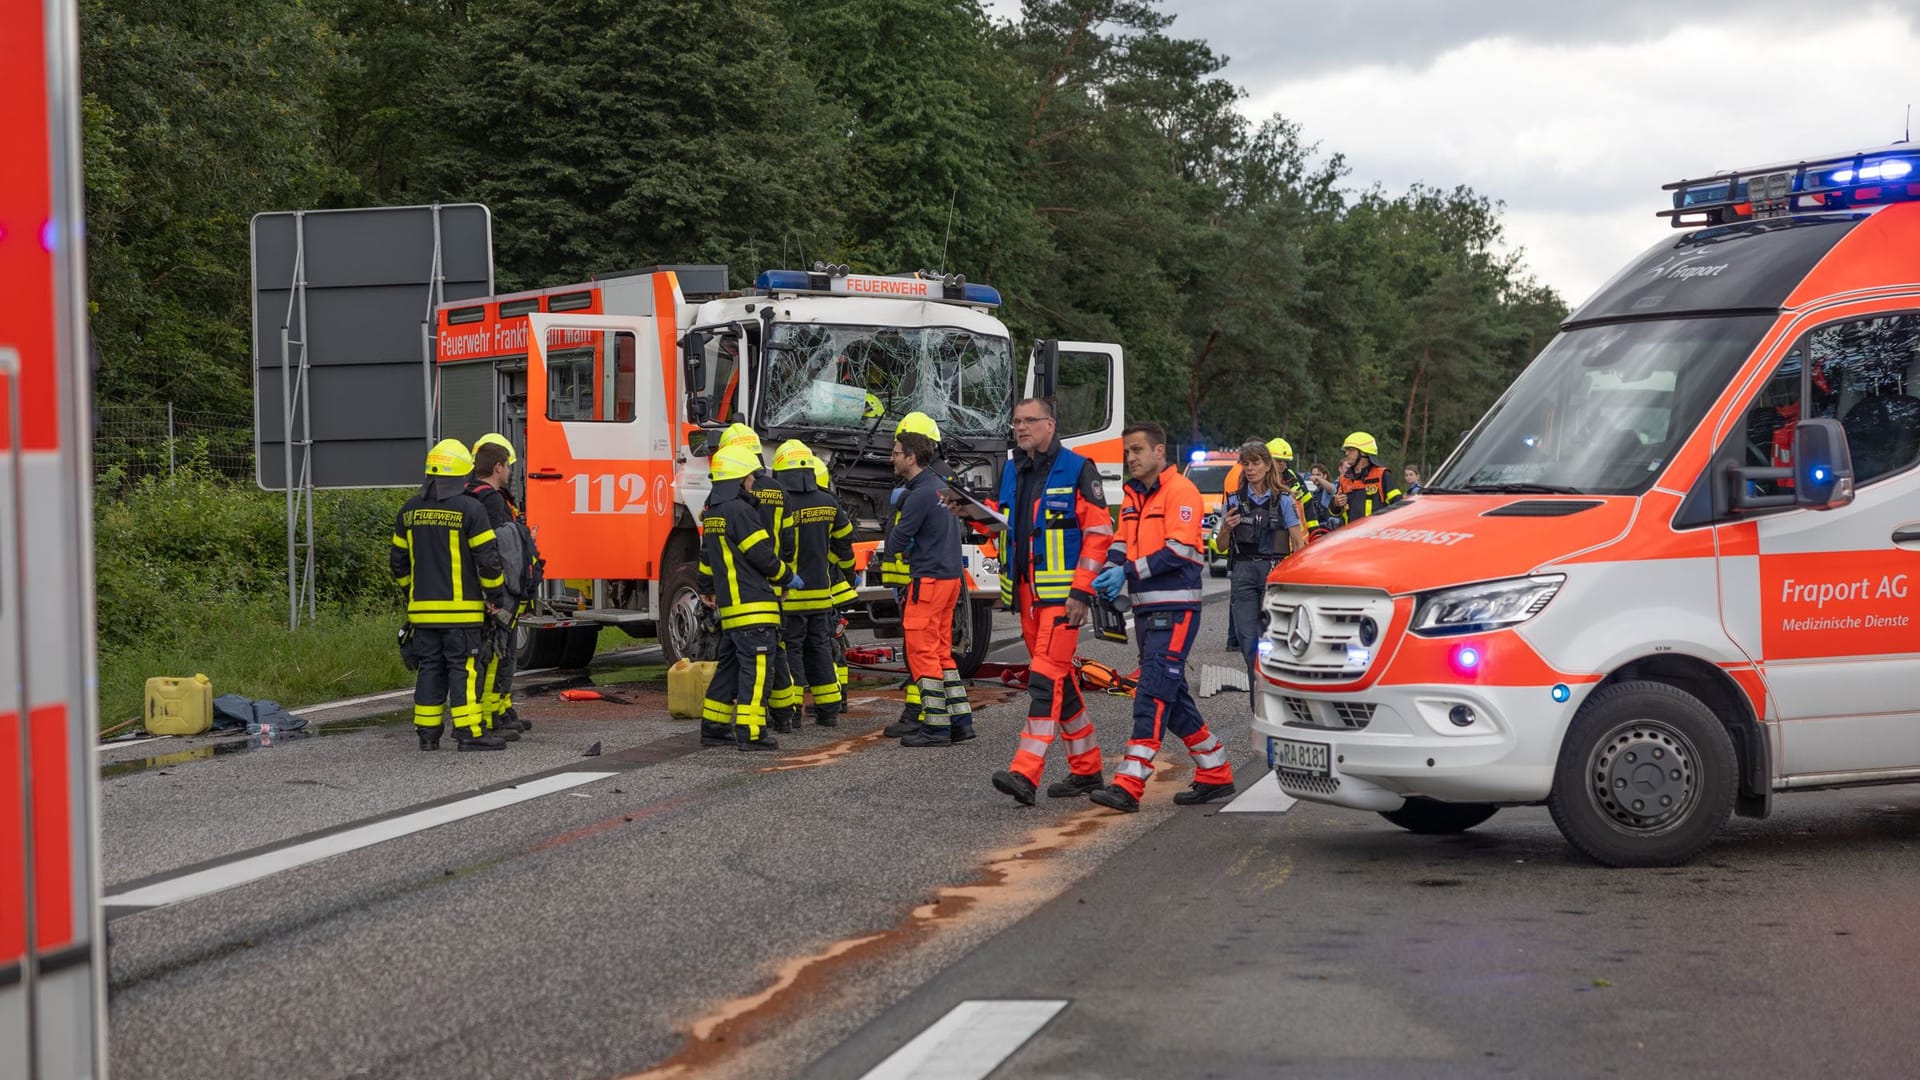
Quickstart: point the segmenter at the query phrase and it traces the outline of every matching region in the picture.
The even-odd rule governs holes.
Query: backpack
[[[504,566],[505,588],[515,600],[524,601],[534,598],[544,580],[544,564],[532,531],[520,517],[516,517],[494,530]]]

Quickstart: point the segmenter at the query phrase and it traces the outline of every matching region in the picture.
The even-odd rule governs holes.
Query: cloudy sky
[[[1231,59],[1225,74],[1248,92],[1242,108],[1254,119],[1278,113],[1302,124],[1308,140],[1346,157],[1353,187],[1464,184],[1505,203],[1505,230],[1537,275],[1576,306],[1620,265],[1670,231],[1659,210],[1663,183],[1728,169],[1882,145],[1902,139],[1907,105],[1920,105],[1920,0],[1333,0],[1160,0],[1179,36],[1203,38]],[[1015,0],[990,2],[995,14],[1016,15]]]

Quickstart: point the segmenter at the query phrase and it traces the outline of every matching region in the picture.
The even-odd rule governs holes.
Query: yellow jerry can
[[[717,665],[715,661],[691,661],[683,658],[669,668],[667,675],[669,713],[675,718],[698,718],[702,716],[703,701]]]
[[[145,685],[145,730],[152,735],[197,735],[210,730],[213,722],[213,692],[210,679],[205,674],[197,674],[189,678],[159,677],[148,678]]]

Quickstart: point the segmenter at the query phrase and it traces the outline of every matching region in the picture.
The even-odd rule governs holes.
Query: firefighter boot
[[[419,745],[419,749],[423,751],[437,751],[442,737],[442,729],[438,727],[416,727]]]
[[[1181,805],[1189,805],[1206,803],[1229,797],[1236,793],[1237,789],[1233,783],[1215,784],[1207,784],[1196,781],[1190,784],[1187,791],[1177,793],[1172,797],[1175,803]]]
[[[920,704],[913,702],[906,702],[903,707],[899,720],[885,728],[884,735],[888,738],[899,738],[921,729],[920,719],[921,711]]]
[[[791,733],[797,729],[796,717],[792,709],[775,709],[770,712],[770,726],[772,731],[776,733]]]
[[[700,726],[700,742],[702,746],[730,746],[734,744],[735,738],[731,723],[702,720]]]
[[[779,744],[765,728],[760,729],[758,736],[750,738],[748,734],[749,729],[744,724],[734,728],[736,749],[742,752],[775,751],[779,749]]]
[[[1084,775],[1072,774],[1066,779],[1056,782],[1048,787],[1047,794],[1050,798],[1070,798],[1088,795],[1102,787],[1103,783],[1102,775],[1098,773]]]
[[[817,706],[814,713],[814,725],[824,727],[836,727],[838,723],[838,716],[839,706],[835,705]]]
[[[532,730],[532,723],[520,717],[516,708],[511,706],[506,709],[496,718],[495,723],[496,728],[502,730],[512,730],[523,733]]]
[[[475,735],[463,728],[457,735],[457,749],[461,751],[496,751],[506,749],[508,743],[497,735]]]
[[[1022,805],[1031,806],[1035,804],[1035,785],[1023,775],[1007,770],[994,772],[992,782],[995,789],[1013,798]]]
[[[1121,812],[1132,813],[1139,811],[1139,801],[1124,789],[1115,784],[1091,791],[1089,798],[1095,803]]]
[[[900,738],[900,746],[912,748],[931,747],[944,747],[952,745],[953,741],[949,727],[920,726]]]

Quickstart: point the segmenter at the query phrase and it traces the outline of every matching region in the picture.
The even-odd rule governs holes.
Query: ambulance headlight
[[[1430,637],[1477,633],[1518,625],[1538,614],[1553,599],[1564,583],[1565,575],[1554,574],[1510,579],[1420,594],[1410,632]]]

